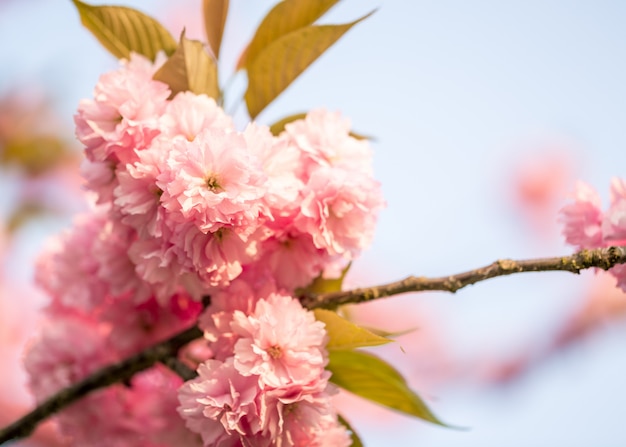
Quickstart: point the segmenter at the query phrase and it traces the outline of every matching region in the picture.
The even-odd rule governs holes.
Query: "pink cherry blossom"
[[[167,163],[157,181],[157,185],[163,192],[161,199],[163,205],[170,213],[172,220],[179,223],[193,222],[203,233],[214,232],[223,227],[235,227],[249,234],[262,222],[264,208],[262,200],[265,193],[265,177],[258,162],[247,149],[245,139],[236,133],[219,130],[209,130],[202,133],[192,142],[182,139],[173,140]]]
[[[104,447],[115,445],[134,447],[173,447],[181,445],[196,447],[202,446],[199,436],[186,428],[183,421],[179,418],[176,409],[178,403],[177,390],[183,381],[173,373],[162,366],[156,366],[134,376],[127,385],[114,385],[91,394],[63,411],[57,417],[61,430],[74,445],[93,447]]]
[[[75,218],[73,227],[49,242],[46,249],[37,261],[36,276],[37,285],[43,288],[53,298],[52,305],[78,309],[84,311],[92,310],[101,304],[109,292],[109,286],[98,274],[101,266],[97,258],[89,254],[93,249],[102,228],[107,223],[106,209],[100,208],[89,214],[82,214]],[[76,250],[80,250],[80,254],[76,254]]]
[[[329,112],[323,109],[316,109],[309,112],[304,119],[294,121],[285,125],[285,132],[292,142],[304,152],[309,160],[308,165],[332,166],[357,171],[372,176],[372,152],[367,140],[358,140],[350,135],[350,121],[336,112]]]
[[[320,446],[330,445],[347,446],[351,445],[351,439],[346,429],[339,425],[335,411],[332,404],[331,397],[335,392],[335,388],[327,385],[325,376],[311,387],[298,388],[269,390],[263,394],[261,401],[261,412],[263,423],[263,433],[271,439],[275,440],[276,445],[294,447],[303,445]]]
[[[218,288],[211,292],[211,305],[199,316],[198,325],[203,332],[214,359],[223,361],[233,356],[235,343],[239,340],[240,336],[232,330],[233,312],[239,311],[246,315],[253,313],[257,302],[261,297],[268,296],[276,291],[272,276],[260,274],[256,269],[248,269],[227,286]]]
[[[600,198],[594,190],[586,184],[579,182],[574,196],[574,202],[565,206],[561,211],[560,219],[564,224],[563,232],[567,243],[575,246],[579,249],[591,249],[626,244],[626,181],[619,179],[613,179],[611,185],[611,206],[606,213],[602,211]],[[617,285],[626,292],[626,268],[622,265],[617,265],[608,271],[617,278]]]
[[[302,180],[304,176],[302,151],[287,138],[274,138],[267,126],[262,126],[252,123],[247,126],[243,134],[250,152],[258,159],[267,179],[265,183],[267,191],[264,199],[271,209],[274,217],[292,215],[297,206],[304,184]]]
[[[163,236],[164,215],[165,211],[160,205],[160,197],[163,191],[155,184],[167,159],[168,151],[164,146],[170,144],[165,138],[157,138],[149,148],[138,153],[137,156],[138,160],[133,163],[118,169],[117,176],[118,183],[114,191],[114,204],[121,214],[121,221],[134,228],[142,238]]]
[[[129,256],[128,249],[137,236],[135,231],[118,220],[109,220],[103,223],[99,233],[93,243],[93,247],[90,255],[98,264],[97,276],[108,286],[109,294],[115,296],[131,294],[134,302],[138,303],[146,301],[152,294],[150,286],[137,275],[136,267]]]
[[[180,136],[190,141],[194,140],[202,131],[209,129],[234,130],[234,126],[231,118],[216,104],[215,100],[203,94],[197,95],[190,92],[179,92],[172,100],[168,102],[165,111],[160,119],[160,123],[163,134],[170,139],[176,136]]]
[[[602,225],[603,213],[601,209],[601,200],[595,191],[588,185],[582,182],[578,182],[573,196],[574,202],[565,206],[561,210],[560,220],[564,223],[563,233],[566,239],[566,242],[579,248],[596,248],[604,246],[602,230]]]
[[[185,267],[191,271],[195,271],[205,284],[214,287],[226,285],[242,273],[244,264],[250,263],[258,255],[258,248],[257,233],[247,236],[226,228],[222,228],[208,235],[200,231],[195,225],[189,223],[178,227],[175,232],[179,236],[174,239],[176,246],[176,250]]]
[[[355,256],[370,244],[373,237],[377,214],[384,204],[379,183],[367,175],[336,168],[318,168],[311,176],[304,192],[304,198],[301,204],[301,213],[295,220],[295,227],[312,235],[315,246],[326,250],[332,255]]]
[[[351,436],[345,427],[338,423],[337,418],[330,407],[330,402],[324,407],[308,400],[303,400],[285,407],[284,426],[282,433],[277,437],[277,444],[282,446],[297,447],[301,446],[322,447],[328,446],[339,447],[349,447],[352,443]]]
[[[122,357],[134,354],[191,326],[195,321],[201,310],[201,304],[194,301],[187,295],[181,293],[170,296],[169,303],[164,304],[153,297],[139,304],[134,303],[132,297],[122,296],[109,301],[99,317],[101,321],[110,324],[111,328],[109,336],[109,342]],[[181,305],[187,308],[181,310]]]
[[[128,249],[129,256],[135,265],[136,271],[140,278],[149,283],[158,301],[165,305],[171,296],[181,291],[189,293],[198,302],[208,290],[207,284],[201,279],[198,273],[185,267],[182,262],[187,261],[179,259],[179,250],[163,234],[162,238],[139,239],[133,242]]]
[[[205,446],[232,445],[237,444],[228,444],[228,438],[232,442],[238,435],[251,436],[259,432],[261,427],[257,405],[257,395],[259,391],[256,378],[243,376],[238,373],[231,360],[224,362],[213,360],[208,360],[199,366],[197,378],[186,382],[178,391],[180,404],[178,411],[189,429],[201,435]]]
[[[128,388],[124,411],[118,420],[131,428],[144,439],[144,443],[138,443],[137,447],[148,445],[161,446],[180,446],[199,447],[202,443],[198,436],[186,428],[184,422],[179,416],[177,411],[178,401],[178,390],[183,385],[183,380],[163,365],[157,365],[133,377]]]
[[[626,244],[626,180],[622,179],[614,178],[611,183],[611,205],[605,214],[602,226],[602,231],[605,241],[615,245],[621,245]]]
[[[77,138],[85,145],[85,153],[91,161],[129,162],[135,159],[135,150],[141,150],[148,146],[151,140],[160,133],[159,126],[159,119],[165,108],[170,91],[166,84],[151,79],[157,67],[144,57],[133,53],[130,59],[118,70],[102,75],[94,91],[94,100],[82,100],[75,117]]]
[[[92,99],[81,102],[75,118],[77,138],[85,145],[84,177],[96,206],[53,244],[38,262],[37,280],[53,299],[46,315],[50,324],[26,358],[33,390],[39,400],[60,388],[74,383],[99,367],[124,358],[197,322],[204,336],[179,351],[180,360],[197,369],[198,377],[185,383],[164,367],[156,366],[125,383],[94,393],[58,415],[62,430],[77,445],[264,447],[350,445],[349,432],[339,423],[331,402],[325,327],[290,294],[319,276],[338,275],[372,240],[377,215],[384,204],[379,184],[373,179],[369,144],[350,135],[350,122],[336,113],[317,110],[290,124],[278,138],[265,126],[250,123],[242,133],[234,128],[232,119],[208,96],[184,91],[171,98],[168,86],[152,79],[159,65],[134,54],[119,69],[101,76]],[[622,231],[618,196],[611,219],[606,219],[607,234]]]
[[[236,310],[233,315],[232,330],[241,337],[235,345],[234,353],[235,357],[234,365],[241,374],[259,376],[259,382],[265,386],[276,388],[289,386],[293,384],[304,385],[320,379],[322,371],[327,362],[325,349],[326,335],[323,323],[316,321],[313,313],[304,309],[297,300],[289,296],[273,294],[266,299],[258,300],[254,313],[248,315]]]
[[[269,270],[278,287],[286,290],[293,291],[297,288],[306,286],[321,273],[324,267],[328,262],[330,257],[326,251],[316,247],[310,234],[299,232],[295,228],[291,231],[277,235],[263,242],[261,250],[262,256],[257,263]]]
[[[116,163],[109,161],[92,161],[85,159],[81,162],[80,170],[81,174],[85,181],[85,188],[94,194],[96,199],[95,202],[100,205],[108,205],[114,199],[114,190],[118,184],[118,180],[116,174]]]
[[[62,310],[48,315],[54,319],[45,325],[42,335],[28,350],[25,357],[25,366],[30,378],[30,387],[36,399],[40,402],[54,393],[82,379],[97,369],[109,364],[117,359],[107,340],[109,330],[107,326],[99,323],[93,318],[69,311]]]

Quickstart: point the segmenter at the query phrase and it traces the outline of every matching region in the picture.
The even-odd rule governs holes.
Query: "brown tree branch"
[[[400,281],[373,287],[300,297],[303,306],[309,309],[320,308],[335,308],[341,305],[364,302],[409,292],[436,291],[445,291],[453,293],[462,288],[490,278],[524,272],[563,271],[578,273],[582,270],[595,267],[607,270],[617,265],[626,263],[626,247],[611,247],[603,249],[583,250],[570,256],[525,260],[499,260],[487,266],[455,275],[437,278],[416,277],[412,276]],[[167,364],[183,376],[191,377],[192,372],[183,365],[173,360],[181,347],[193,340],[202,336],[202,332],[196,327],[192,327],[125,360],[97,371],[80,382],[59,392],[45,401],[32,411],[12,424],[0,430],[0,444],[29,435],[39,423],[92,391],[129,379],[135,374],[160,362]]]
[[[95,372],[81,381],[60,391],[40,404],[33,410],[12,424],[0,430],[0,444],[10,441],[29,436],[40,422],[93,391],[123,381],[128,380],[135,374],[152,366],[158,362],[164,362],[169,358],[174,356],[182,346],[203,335],[199,328],[194,326],[164,341],[154,345],[116,364],[110,365]]]
[[[626,247],[611,247],[607,248],[581,251],[569,256],[524,260],[517,261],[508,259],[498,260],[488,266],[446,277],[432,278],[411,276],[399,281],[378,286],[301,297],[302,305],[308,309],[321,308],[333,309],[341,305],[359,303],[410,292],[441,291],[453,293],[462,288],[491,278],[525,272],[564,271],[577,274],[582,270],[595,267],[607,270],[617,265],[626,263]]]

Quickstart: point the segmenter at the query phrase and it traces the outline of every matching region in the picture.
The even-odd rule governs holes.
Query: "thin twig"
[[[565,271],[577,274],[582,270],[595,267],[607,270],[619,264],[626,263],[626,247],[610,247],[601,249],[583,250],[570,256],[524,260],[499,260],[487,266],[447,277],[432,278],[411,276],[399,281],[378,286],[314,295],[308,295],[300,298],[303,306],[309,309],[320,308],[332,309],[342,305],[360,303],[409,292],[442,291],[453,293],[462,288],[492,278],[526,272],[559,271]]]
[[[175,355],[181,347],[193,340],[202,336],[202,332],[194,326],[164,341],[154,345],[118,363],[100,369],[76,384],[64,389],[47,399],[30,412],[12,424],[0,430],[0,444],[9,441],[29,436],[40,422],[95,390],[130,379],[133,375]]]
[[[434,291],[445,291],[453,293],[462,288],[490,278],[524,272],[563,271],[578,273],[582,270],[595,267],[607,270],[617,265],[626,263],[626,247],[610,247],[596,250],[583,250],[570,256],[525,260],[499,260],[487,266],[455,275],[440,278],[410,277],[397,282],[373,287],[300,297],[303,306],[309,309],[320,308],[334,308],[344,304],[364,302],[409,292]],[[94,390],[129,379],[135,374],[159,362],[165,363],[184,377],[192,377],[193,372],[181,363],[173,361],[179,349],[191,341],[202,336],[202,332],[196,327],[192,327],[125,360],[97,371],[80,382],[63,390],[51,397],[25,416],[0,431],[0,444],[27,436],[34,430],[39,423]]]
[[[178,357],[171,356],[170,357],[163,359],[162,363],[170,369],[185,381],[190,380],[198,376],[195,370],[191,368],[177,358]]]

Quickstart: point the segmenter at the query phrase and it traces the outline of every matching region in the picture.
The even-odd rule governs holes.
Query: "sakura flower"
[[[180,223],[193,222],[203,233],[214,232],[224,227],[236,227],[241,232],[249,234],[262,222],[265,209],[262,199],[265,193],[265,177],[257,161],[247,150],[245,139],[236,133],[217,130],[209,130],[202,133],[192,142],[180,139],[173,140],[167,163],[157,181],[157,185],[163,192],[161,199],[163,206],[168,210],[173,221]]]
[[[140,237],[144,238],[151,237],[162,237],[165,217],[165,209],[159,205],[162,191],[156,184],[157,179],[165,165],[169,150],[170,141],[162,136],[154,140],[151,146],[137,154],[137,159],[134,163],[126,165],[117,172],[118,185],[113,192],[115,197],[114,204],[122,215],[121,220],[136,229]]]
[[[227,441],[235,441],[241,435],[246,437],[254,435],[260,431],[260,422],[256,399],[259,391],[256,378],[243,376],[238,373],[231,360],[224,362],[213,360],[208,360],[197,369],[199,376],[195,379],[188,381],[178,390],[180,405],[177,410],[189,429],[200,434],[205,446],[236,445]]]
[[[100,324],[93,318],[65,310],[61,310],[54,313],[54,323],[47,324],[41,338],[28,349],[25,359],[25,366],[30,378],[30,387],[36,399],[40,402],[59,390],[73,384],[82,379],[97,369],[115,361],[116,357],[107,342],[108,328],[104,325]]]
[[[325,326],[289,294],[321,275],[336,274],[370,242],[378,211],[383,205],[379,184],[372,179],[370,145],[351,136],[349,121],[320,109],[289,125],[279,138],[273,136],[267,127],[251,124],[242,132],[235,130],[232,119],[210,97],[183,91],[170,100],[170,88],[152,78],[159,64],[133,54],[119,70],[101,76],[92,99],[81,102],[75,118],[77,138],[84,144],[87,160],[82,168],[91,194],[95,194],[98,208],[75,222],[74,229],[64,234],[39,261],[37,280],[53,297],[48,313],[52,328],[30,350],[26,362],[38,400],[103,366],[120,360],[197,322],[204,335],[181,350],[180,359],[197,368],[198,377],[185,383],[159,365],[125,382],[95,393],[59,414],[62,431],[80,445],[262,447],[349,445],[350,439],[331,406]],[[201,299],[211,295],[212,304],[202,311]]]
[[[601,209],[601,200],[595,191],[588,185],[582,182],[578,182],[573,196],[574,202],[563,207],[560,212],[561,214],[560,220],[564,223],[563,233],[567,243],[582,248],[596,248],[604,246],[602,230],[602,225],[603,213]]]
[[[258,255],[258,233],[253,234],[248,237],[230,229],[223,228],[213,233],[207,234],[203,233],[194,224],[187,224],[176,228],[177,236],[174,240],[176,244],[176,250],[185,267],[191,271],[197,272],[198,276],[209,286],[216,287],[225,285],[242,273],[244,264],[250,263]]]
[[[327,361],[325,348],[326,336],[323,323],[316,321],[313,313],[304,309],[298,301],[291,297],[272,293],[267,299],[258,300],[254,313],[247,315],[239,311],[234,311],[231,329],[241,337],[234,346],[234,365],[239,373],[246,376],[255,375],[263,386],[278,388],[294,385],[305,385],[319,380]]]
[[[327,250],[331,255],[354,256],[369,245],[373,237],[377,213],[384,205],[379,183],[367,175],[336,168],[318,168],[312,175],[306,187],[300,209],[301,214],[295,219],[295,227],[312,235],[315,247]]]
[[[338,423],[336,414],[331,401],[331,395],[335,393],[335,388],[325,385],[327,375],[317,382],[319,386],[305,387],[301,389],[295,387],[285,390],[269,390],[263,393],[261,400],[261,418],[264,423],[262,432],[269,438],[275,440],[275,445],[295,447],[300,446],[347,446],[351,445],[351,439],[346,429]]]
[[[91,447],[123,446],[132,447],[173,447],[181,445],[192,447],[202,446],[199,436],[188,430],[177,413],[177,390],[183,381],[173,373],[162,366],[156,366],[134,376],[126,385],[117,384],[91,394],[61,412],[57,417],[61,431],[76,445]]]
[[[179,416],[177,411],[178,401],[178,390],[183,385],[183,380],[163,365],[157,365],[133,377],[126,392],[123,412],[118,420],[143,438],[143,443],[138,443],[136,447],[143,447],[151,444],[157,447],[179,446],[198,447],[202,445],[201,441],[197,435],[186,428],[184,422]],[[123,445],[129,445],[126,440]]]
[[[111,325],[111,331],[108,337],[110,343],[120,355],[125,356],[131,355],[153,344],[163,340],[188,327],[194,323],[201,310],[201,304],[194,301],[187,295],[182,293],[173,295],[165,306],[153,297],[139,304],[124,296],[109,301],[107,306],[102,310],[100,320]],[[180,308],[181,305],[188,308],[184,310]]]
[[[561,220],[564,224],[563,232],[566,238],[566,242],[580,249],[591,249],[626,244],[626,181],[619,179],[613,179],[611,186],[611,206],[605,214],[601,208],[600,198],[592,188],[579,181],[574,197],[575,202],[564,207],[561,211]],[[617,285],[626,292],[626,266],[618,265],[608,271],[618,279]]]
[[[350,120],[341,117],[339,113],[329,112],[323,109],[317,109],[309,112],[304,119],[285,124],[285,133],[290,140],[307,155],[310,161],[316,165],[340,167],[370,175],[372,174],[372,153],[367,140],[358,140],[350,135]]]
[[[262,126],[252,123],[247,126],[243,135],[252,154],[259,160],[264,173],[267,177],[266,184],[267,191],[265,196],[265,200],[271,208],[273,217],[288,216],[293,213],[299,201],[301,191],[305,187],[302,179],[304,175],[303,168],[302,151],[286,138],[274,138],[267,126]]]
[[[320,274],[330,257],[326,251],[316,247],[310,234],[299,232],[295,228],[290,231],[279,234],[263,242],[261,250],[263,257],[254,265],[262,265],[269,270],[279,288],[292,291],[300,287],[304,287]]]
[[[167,103],[166,109],[160,120],[162,130],[164,134],[170,139],[176,136],[181,136],[190,141],[194,140],[203,130],[211,129],[234,130],[234,126],[231,118],[216,104],[215,100],[203,94],[197,95],[190,92],[179,92],[172,100]]]
[[[611,205],[609,209],[605,214],[602,226],[602,232],[606,241],[616,245],[626,243],[626,180],[614,178],[611,183]]]
[[[86,146],[85,153],[91,161],[129,162],[135,159],[135,150],[141,150],[148,146],[151,140],[160,133],[159,126],[159,117],[163,114],[170,91],[166,84],[151,79],[157,67],[142,56],[133,53],[128,61],[118,70],[102,75],[94,91],[94,100],[82,100],[75,117],[77,138]]]
[[[136,238],[136,231],[117,220],[109,220],[103,223],[99,233],[93,242],[93,247],[90,256],[97,261],[98,265],[97,275],[108,287],[110,295],[119,296],[131,293],[133,301],[138,303],[146,300],[153,294],[150,286],[137,275],[135,265],[129,257],[128,248]]]
[[[330,405],[320,407],[308,400],[304,400],[285,406],[284,427],[282,433],[278,436],[277,445],[293,447],[305,446],[316,447],[332,446],[337,447],[348,447],[353,444],[350,434],[345,427],[340,424]]]
[[[95,194],[97,204],[102,205],[107,205],[113,201],[114,191],[118,184],[118,180],[116,174],[116,163],[109,161],[92,161],[84,159],[80,166],[80,171],[82,176],[85,180],[85,188]]]
[[[110,287],[98,274],[101,266],[97,258],[90,255],[98,238],[102,228],[107,223],[106,209],[100,208],[89,214],[83,214],[75,218],[73,227],[49,242],[47,248],[37,261],[36,278],[37,284],[49,293],[53,299],[53,306],[61,306],[85,311],[89,311],[100,305],[109,292]],[[75,250],[80,250],[79,255]]]
[[[138,239],[131,244],[128,250],[128,255],[135,265],[136,272],[141,279],[149,283],[158,301],[165,305],[173,294],[183,291],[187,292],[198,302],[207,291],[207,284],[201,279],[196,271],[190,270],[184,266],[177,252],[177,249],[164,234],[161,238]]]

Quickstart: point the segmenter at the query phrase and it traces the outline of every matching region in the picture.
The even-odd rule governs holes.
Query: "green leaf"
[[[363,140],[376,141],[376,139],[374,136],[364,135],[359,133],[351,132],[350,131],[350,136],[358,140]]]
[[[169,85],[172,92],[172,97],[178,93],[184,91],[188,91],[198,94],[205,94],[217,100],[220,94],[217,76],[217,67],[214,60],[205,50],[203,44],[199,41],[185,39],[183,30],[178,48],[175,52],[158,71],[154,74],[153,78]]]
[[[348,430],[351,434],[352,444],[351,442],[351,447],[363,447],[363,444],[361,440],[356,432],[346,420],[345,418],[344,418],[340,415],[338,415],[338,422],[348,429]]]
[[[308,294],[320,294],[341,291],[344,279],[351,266],[350,262],[342,271],[340,277],[336,278],[323,278],[322,273],[317,277],[307,286],[297,291],[297,295]]]
[[[6,230],[8,234],[13,234],[29,222],[41,217],[43,215],[52,211],[52,210],[45,207],[44,204],[30,201],[23,203],[11,214],[6,223]]]
[[[270,130],[273,135],[277,136],[285,130],[285,125],[297,120],[304,119],[308,113],[298,113],[286,117],[276,122],[270,126]]]
[[[391,365],[379,358],[369,353],[350,350],[331,350],[329,354],[329,363],[327,367],[332,373],[330,381],[342,388],[364,398],[406,414],[411,415],[432,423],[445,426],[428,408],[421,398],[409,388],[404,378]]]
[[[339,25],[314,25],[300,28],[281,37],[270,44],[247,66],[248,76],[248,86],[245,96],[246,103],[250,116],[254,118],[283,91],[311,64],[346,32],[357,23],[370,16],[373,12],[351,23]]]
[[[314,309],[316,319],[325,323],[325,328],[329,337],[329,341],[326,347],[329,351],[338,349],[342,350],[358,348],[359,347],[376,346],[392,342],[388,339],[377,335],[339,316],[336,312],[324,309]]]
[[[203,0],[203,12],[205,31],[209,45],[216,59],[219,59],[219,53],[229,6],[229,0]]]
[[[82,23],[100,42],[105,48],[118,58],[129,58],[131,52],[141,54],[154,61],[157,53],[163,50],[168,56],[176,50],[176,42],[167,30],[156,20],[134,9],[118,6],[92,6],[77,0],[72,0],[78,10]]]
[[[270,126],[270,130],[273,135],[277,136],[285,130],[285,126],[290,123],[301,119],[305,119],[308,113],[298,113],[283,118],[276,122]],[[352,132],[350,132],[350,136],[356,139],[361,140],[374,140],[373,137],[363,135]]]
[[[240,59],[238,64],[238,68],[249,67],[260,53],[270,44],[279,38],[295,30],[312,24],[340,0],[284,0],[275,5],[261,22],[247,48]]]
[[[14,138],[10,138],[2,142],[4,147],[0,146],[0,165],[18,165],[27,175],[36,176],[49,172],[64,161],[70,158],[72,154],[67,149],[67,143],[56,136],[38,135],[25,135],[25,136]]]
[[[402,330],[390,332],[383,329],[367,326],[360,326],[365,329],[379,336],[387,338],[393,338],[402,336],[416,331],[419,328],[415,327]]]

